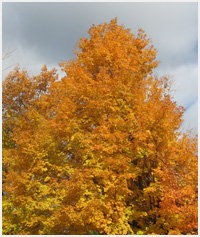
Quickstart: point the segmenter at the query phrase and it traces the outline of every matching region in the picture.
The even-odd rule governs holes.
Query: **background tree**
[[[45,65],[40,75],[36,77],[30,78],[25,71],[16,70],[10,73],[3,84],[3,129],[4,135],[3,182],[3,234],[89,234],[93,233],[108,234],[144,234],[197,233],[197,162],[196,139],[190,139],[185,133],[181,139],[178,130],[181,125],[184,109],[176,104],[170,96],[167,77],[159,78],[153,74],[153,69],[157,66],[156,51],[142,30],[138,30],[138,36],[131,35],[130,30],[118,25],[116,18],[108,24],[93,26],[89,31],[90,38],[81,38],[77,46],[75,60],[60,63],[61,68],[67,74],[61,80],[57,80],[56,70],[48,71]]]

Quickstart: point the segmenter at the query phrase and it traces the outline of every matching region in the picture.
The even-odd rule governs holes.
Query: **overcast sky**
[[[68,60],[74,58],[73,50],[80,37],[88,37],[88,31],[92,24],[98,25],[105,22],[109,23],[111,19],[117,17],[119,24],[131,29],[133,34],[137,34],[137,29],[142,28],[148,36],[147,37],[152,39],[154,47],[158,50],[157,59],[161,61],[158,67],[155,71],[161,76],[166,75],[174,79],[174,89],[178,90],[173,94],[178,104],[184,106],[186,110],[184,117],[185,121],[183,125],[183,129],[193,128],[197,134],[198,94],[198,7],[197,3],[143,3],[129,2],[125,3],[91,2],[86,3],[82,2],[40,3],[27,3],[23,2],[19,3],[3,3],[2,4],[2,36],[3,52],[16,49],[9,58],[3,60],[3,68],[12,67],[3,71],[3,78],[18,64],[32,75],[37,75],[42,67],[45,63],[49,69],[54,67],[58,68],[58,63],[64,60]]]

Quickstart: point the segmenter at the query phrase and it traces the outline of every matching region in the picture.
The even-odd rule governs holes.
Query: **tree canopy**
[[[153,73],[153,69],[157,67],[156,52],[150,40],[146,38],[146,34],[140,29],[136,36],[123,26],[118,25],[116,18],[107,24],[93,25],[89,31],[89,38],[81,38],[77,46],[74,60],[59,63],[66,75],[60,80],[55,69],[49,71],[45,65],[38,76],[30,77],[27,72],[18,67],[13,71],[9,73],[3,84],[2,100],[3,104],[2,122],[3,142],[3,169],[2,173],[3,181],[3,234],[20,234],[27,235],[42,234],[46,235],[77,234],[106,234],[110,235],[143,234],[197,234],[198,224],[198,171],[197,138],[178,132],[183,120],[184,108],[177,105],[170,93],[169,81],[167,77],[159,77]]]

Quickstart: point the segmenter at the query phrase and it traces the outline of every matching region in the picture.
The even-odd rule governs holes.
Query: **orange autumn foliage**
[[[198,217],[197,205],[198,191],[198,176],[197,139],[178,132],[182,122],[183,108],[177,106],[170,95],[167,77],[159,78],[153,74],[153,69],[157,66],[156,51],[143,31],[139,29],[137,37],[133,35],[130,30],[118,25],[116,18],[108,24],[93,26],[89,31],[89,38],[81,38],[77,45],[76,56],[74,60],[64,62],[59,65],[66,74],[60,81],[55,70],[48,71],[45,65],[38,77],[29,77],[26,71],[17,68],[9,74],[3,83],[3,193],[3,234],[44,235],[79,234],[107,234],[111,235],[142,234],[196,234]]]

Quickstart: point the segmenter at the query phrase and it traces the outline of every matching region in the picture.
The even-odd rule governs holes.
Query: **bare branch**
[[[2,59],[3,60],[4,60],[11,56],[14,51],[16,51],[16,49],[12,50],[8,50],[6,53],[3,49],[4,55]]]

